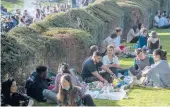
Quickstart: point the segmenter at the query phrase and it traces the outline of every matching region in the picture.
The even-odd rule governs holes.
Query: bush
[[[41,32],[42,34],[44,31],[48,31],[48,28],[53,27],[63,27],[70,28],[79,29],[89,32],[93,37],[93,43],[98,43],[98,41],[99,37],[104,36],[100,33],[103,31],[103,22],[96,18],[97,17],[92,16],[89,14],[83,9],[73,9],[65,13],[63,13],[55,14],[51,16],[46,18],[45,20],[40,23],[41,24],[45,25],[43,29],[41,26],[40,26],[36,24],[35,26],[35,24],[31,26],[32,28],[37,30]]]
[[[96,17],[102,21],[104,22],[104,32],[100,32],[103,34],[100,38],[102,39],[100,41],[104,39],[105,37],[110,35],[111,31],[112,33],[114,29],[115,28],[119,26],[123,26],[121,25],[122,21],[121,23],[122,20],[121,20],[124,15],[124,14],[118,7],[115,3],[116,2],[108,1],[102,1],[104,2],[93,4],[95,5],[91,5],[86,8],[86,11],[90,14]]]
[[[30,62],[32,57],[34,56],[34,52],[30,49],[22,44],[19,43],[15,40],[17,39],[12,38],[8,35],[1,35],[1,53],[1,58],[2,56],[1,63],[1,78],[3,81],[9,79],[7,78],[11,77],[15,78],[20,85],[24,83],[27,75],[31,72],[25,71],[20,70],[23,68],[27,69],[25,67],[31,64]],[[30,71],[30,68],[29,69]]]
[[[81,66],[80,66],[89,52],[84,50],[89,50],[89,47],[92,43],[92,36],[86,32],[74,29],[68,28],[52,28],[48,31],[43,33],[45,39],[46,37],[49,41],[50,45],[46,45],[46,49],[49,50],[48,57],[47,55],[48,63],[50,67],[51,68],[56,71],[57,65],[62,62],[66,62],[67,63],[73,67],[80,69]],[[52,46],[56,46],[55,48],[59,50],[54,50]],[[57,45],[55,45],[53,44],[56,43],[61,43]],[[59,55],[55,57],[54,56],[55,54]]]

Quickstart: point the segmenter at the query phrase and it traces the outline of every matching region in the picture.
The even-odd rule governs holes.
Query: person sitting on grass
[[[105,83],[109,83],[107,82],[112,83],[113,81],[113,80],[111,76],[115,76],[113,72],[106,66],[105,67],[101,61],[102,57],[102,55],[99,51],[95,51],[93,54],[93,56],[84,62],[83,65],[81,75],[83,79],[86,83],[90,83],[96,81],[101,81]],[[107,72],[100,73],[99,71],[103,70],[102,69],[106,71]]]
[[[166,14],[162,14],[158,24],[158,28],[169,28],[170,27],[167,17],[166,19]]]
[[[138,43],[139,41],[138,46],[138,48],[142,48],[147,46],[147,33],[148,35],[147,30],[146,28],[142,28],[141,30],[141,34],[139,36]]]
[[[48,86],[50,85],[48,80],[47,79],[47,67],[43,66],[38,66],[36,69],[35,79],[34,77],[33,81],[28,80],[26,84],[27,94],[29,96],[40,102],[46,102],[47,100],[47,99],[56,103],[57,103],[56,98],[56,93],[50,90],[48,90]]]
[[[62,76],[66,74],[69,74],[71,77],[72,81],[75,86],[80,86],[82,90],[82,92],[86,91],[82,89],[85,89],[83,88],[82,87],[82,86],[80,82],[79,81],[76,76],[71,74],[69,68],[68,64],[64,63],[62,63],[59,65],[58,74],[56,75],[55,82],[55,86],[53,90],[56,91],[57,94],[59,90],[59,84]]]
[[[159,40],[158,35],[156,31],[152,31],[151,34],[152,35],[148,38],[147,43],[147,47],[149,51],[149,54],[152,54],[154,50],[160,48],[160,38]]]
[[[2,86],[1,95],[2,93],[1,98],[1,106],[8,106],[6,105],[13,106],[32,106],[34,102],[33,100],[32,100],[28,97],[17,92],[17,88],[16,81],[13,79],[8,79],[8,80],[2,83]]]
[[[138,26],[136,25],[134,25],[133,28],[130,29],[127,35],[127,43],[136,43],[138,41],[139,31],[138,30]]]
[[[147,56],[144,50],[140,48],[139,47],[136,51],[136,57],[134,61],[134,67],[130,67],[130,71],[132,74],[133,75],[137,77],[137,79],[140,79],[141,77],[141,72],[145,67],[150,66],[155,63],[154,62],[154,61],[152,57]]]
[[[107,48],[107,55],[104,56],[102,61],[104,65],[105,65],[111,69],[116,76],[118,76],[118,73],[120,73],[127,76],[128,74],[128,69],[121,69],[120,66],[118,57],[114,54],[114,46],[113,45],[109,45]]]
[[[84,95],[81,91],[79,87],[75,86],[74,85],[72,82],[71,76],[67,74],[65,75],[63,75],[60,80],[59,87],[59,91],[57,95],[57,99],[59,103],[60,106],[95,106],[94,102],[93,101],[93,100],[90,95]]]
[[[144,70],[142,72],[142,76],[147,78],[146,79],[146,81],[145,79],[144,84],[145,86],[158,87],[166,88],[170,87],[170,69],[167,59],[167,52],[165,51],[160,50],[162,49],[156,49],[155,51],[154,49],[153,56],[153,57],[156,62],[156,63],[148,67]]]
[[[106,54],[108,44],[109,45],[114,45],[115,47],[115,52],[119,54],[120,52],[121,54],[121,50],[119,46],[120,46],[120,40],[121,40],[120,36],[122,35],[122,31],[124,31],[120,28],[116,28],[114,32],[112,32],[112,34],[105,39],[103,41],[100,47],[100,49],[99,49],[103,56]]]

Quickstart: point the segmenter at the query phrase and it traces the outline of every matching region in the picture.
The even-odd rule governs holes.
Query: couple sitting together
[[[142,49],[137,49],[136,52],[136,57],[134,63],[134,67],[130,67],[131,74],[136,77],[137,81],[137,85],[138,84],[146,86],[155,87],[160,87],[165,88],[170,87],[170,68],[168,64],[167,57],[166,58],[167,53],[166,52],[161,50],[162,49],[157,49],[153,51],[153,58],[146,55],[146,52]]]

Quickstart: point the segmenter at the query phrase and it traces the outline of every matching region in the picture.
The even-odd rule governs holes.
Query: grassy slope
[[[147,88],[137,87],[133,87],[128,93],[129,99],[124,99],[120,101],[103,100],[97,99],[94,100],[96,105],[99,106],[170,106],[170,90],[166,89],[157,89]],[[155,29],[159,33],[161,41],[162,46],[163,44],[163,50],[164,48],[167,52],[168,50],[168,55],[169,65],[170,63],[170,29],[163,30]],[[120,63],[122,67],[126,68],[127,67],[131,65],[133,65],[133,59],[121,59]],[[55,106],[55,104],[41,103],[35,103],[35,105],[44,106]]]

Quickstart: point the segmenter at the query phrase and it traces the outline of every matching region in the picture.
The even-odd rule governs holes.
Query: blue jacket
[[[147,37],[140,34],[139,37],[138,42],[139,40],[138,48],[144,48],[142,47],[147,46]]]

